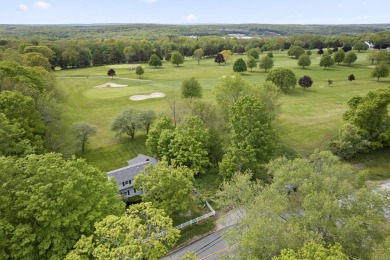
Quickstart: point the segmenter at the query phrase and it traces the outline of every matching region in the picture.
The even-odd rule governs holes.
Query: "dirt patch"
[[[92,88],[107,88],[105,87],[118,88],[126,87],[129,85],[123,85],[109,82],[107,83],[95,86]]]
[[[130,100],[136,101],[148,99],[153,98],[159,98],[167,96],[163,93],[159,92],[153,92],[153,93],[146,95],[134,95],[129,97]]]

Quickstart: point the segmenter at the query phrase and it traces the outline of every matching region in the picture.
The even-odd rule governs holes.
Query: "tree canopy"
[[[332,58],[329,54],[326,54],[322,55],[319,65],[325,69],[328,67],[332,66],[334,64],[334,60]]]
[[[134,187],[138,190],[143,190],[144,192],[142,197],[142,201],[147,202],[151,202],[154,207],[162,210],[169,215],[186,211],[189,209],[190,201],[190,194],[193,190],[193,174],[191,170],[184,166],[179,166],[175,168],[171,166],[164,160],[160,160],[154,169],[152,165],[145,168],[142,174],[138,175],[134,180]]]
[[[153,67],[157,68],[157,66],[162,66],[162,62],[160,58],[155,54],[151,55],[148,62],[149,66],[155,66]]]
[[[299,57],[298,61],[298,65],[302,67],[304,70],[304,68],[309,66],[311,65],[311,61],[309,55],[305,54],[301,54]]]
[[[246,209],[246,214],[242,221],[236,228],[229,231],[228,237],[231,243],[236,245],[234,254],[241,259],[257,258],[262,259],[269,259],[280,254],[283,249],[298,250],[311,241],[322,244],[332,244],[339,243],[342,247],[345,254],[350,258],[369,259],[375,245],[379,243],[384,239],[386,222],[384,215],[384,206],[389,208],[389,203],[384,196],[372,191],[370,187],[366,186],[362,175],[357,173],[348,165],[341,162],[328,151],[316,152],[307,158],[300,158],[289,160],[285,158],[279,158],[267,164],[268,174],[273,177],[273,182],[267,186],[255,197]]]
[[[220,65],[220,63],[222,63],[226,62],[224,57],[223,54],[219,53],[218,53],[215,58],[214,61]]]
[[[306,76],[301,77],[298,81],[298,84],[305,89],[308,88],[312,86],[313,82],[311,78],[311,77],[304,75]]]
[[[172,221],[163,210],[154,208],[151,203],[142,203],[132,205],[127,209],[125,214],[120,216],[110,215],[95,225],[95,230],[91,236],[83,236],[77,243],[74,250],[69,253],[66,258],[67,260],[80,259],[88,259],[92,258],[99,259],[129,259],[140,260],[145,259],[156,260],[165,255],[168,251],[176,242],[179,237],[179,230],[173,229]]]
[[[112,182],[108,182],[106,174],[87,164],[80,159],[63,160],[60,154],[47,153],[43,155],[30,155],[24,158],[6,157],[0,157],[0,173],[3,187],[0,191],[0,225],[2,229],[0,247],[0,258],[5,259],[62,259],[82,235],[89,235],[93,233],[94,224],[110,214],[115,215],[123,214],[124,206],[117,193],[117,186]]]
[[[97,127],[91,124],[84,122],[80,122],[82,123],[77,123],[73,126],[73,130],[76,140],[76,141],[81,147],[82,152],[84,155],[85,151],[85,148],[89,137],[95,135],[97,132]]]
[[[389,74],[389,69],[387,65],[382,63],[378,65],[377,65],[371,73],[371,77],[376,77],[378,82],[381,77],[387,77]]]
[[[192,78],[185,80],[182,82],[181,93],[182,98],[202,98],[202,88],[199,82],[193,77]]]
[[[252,69],[257,67],[257,63],[256,59],[252,56],[249,56],[246,62],[247,67],[251,69],[252,72]]]
[[[143,128],[141,116],[141,112],[138,110],[131,108],[121,112],[116,118],[113,123],[110,129],[120,135],[124,133],[128,135],[134,140],[136,130],[142,129]]]
[[[241,58],[240,58],[236,60],[233,66],[233,71],[236,72],[241,73],[247,71],[247,67],[245,61]]]
[[[200,61],[204,55],[204,52],[202,48],[198,48],[200,49],[196,49],[193,54],[193,59],[194,57],[197,61],[199,65],[200,63]]]
[[[262,57],[259,63],[259,68],[264,69],[266,73],[267,71],[267,70],[272,68],[274,65],[273,59],[267,55],[263,57]]]
[[[305,53],[305,50],[300,46],[298,46],[292,45],[289,49],[287,53],[287,55],[295,59],[298,59],[301,55]]]
[[[275,68],[270,71],[266,78],[266,81],[270,81],[280,88],[283,91],[296,86],[297,80],[295,75],[291,70],[286,68],[278,67],[279,68]]]
[[[184,59],[183,55],[179,52],[178,51],[174,51],[172,52],[171,53],[171,63],[177,65],[175,66],[179,66],[179,64],[183,64],[184,63]]]

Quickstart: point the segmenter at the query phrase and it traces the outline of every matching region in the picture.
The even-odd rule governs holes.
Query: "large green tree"
[[[8,124],[14,125],[18,129],[20,141],[27,142],[32,146],[26,146],[32,149],[28,152],[40,153],[44,152],[44,144],[43,140],[46,130],[45,126],[42,122],[41,117],[35,108],[35,103],[33,99],[29,97],[23,95],[19,92],[7,91],[0,91],[0,110],[3,115],[8,119],[3,122],[8,121]]]
[[[331,144],[332,150],[339,156],[343,158],[348,158],[354,156],[359,152],[366,151],[375,150],[390,146],[390,131],[389,127],[390,121],[390,117],[388,111],[388,106],[390,102],[390,88],[371,91],[364,97],[358,96],[352,97],[348,102],[348,109],[343,116],[345,123],[336,139]]]
[[[179,52],[178,51],[174,51],[172,52],[171,53],[171,63],[177,65],[175,66],[179,66],[179,64],[183,64],[184,63],[184,59],[183,55]]]
[[[267,72],[267,70],[273,68],[274,64],[273,59],[267,55],[265,56],[260,59],[259,66],[260,69],[264,69],[265,72]]]
[[[390,206],[387,198],[378,194],[365,184],[364,178],[350,166],[341,162],[328,151],[316,152],[307,158],[290,160],[283,158],[276,159],[268,164],[268,174],[273,177],[273,182],[262,190],[259,195],[253,198],[252,202],[246,209],[246,214],[241,223],[231,230],[228,236],[231,243],[237,245],[235,254],[240,259],[269,259],[280,254],[283,249],[291,249],[297,251],[310,241],[319,243],[332,244],[339,243],[343,248],[346,255],[351,258],[369,259],[374,247],[384,239],[386,222],[384,215],[384,209]]]
[[[23,61],[24,65],[31,67],[37,67],[39,66],[43,68],[48,71],[51,71],[51,65],[49,61],[43,54],[35,52],[31,52],[23,54]]]
[[[342,49],[338,50],[338,51],[334,53],[334,60],[338,65],[342,62],[343,62],[345,55],[345,53],[343,49]]]
[[[295,59],[298,59],[301,55],[305,53],[305,50],[300,46],[298,46],[292,45],[289,49],[287,53],[287,55]]]
[[[238,100],[242,96],[247,95],[251,88],[251,86],[239,75],[235,76],[227,76],[222,78],[219,82],[215,89],[216,98],[218,103],[222,107],[222,111],[226,118],[228,117],[229,111],[230,106],[234,105]]]
[[[110,129],[120,135],[124,133],[128,135],[134,140],[136,131],[143,128],[141,115],[141,111],[131,108],[121,112],[116,118],[113,123]]]
[[[169,144],[169,153],[165,156],[173,166],[186,166],[192,170],[195,174],[202,173],[206,173],[206,169],[210,164],[208,154],[207,145],[209,141],[209,132],[202,121],[196,116],[187,116],[180,125],[176,127],[173,137]]]
[[[252,69],[255,68],[257,67],[257,63],[256,59],[252,56],[249,56],[246,62],[248,68],[250,68],[252,72]]]
[[[200,61],[204,55],[204,52],[202,48],[198,48],[200,49],[196,49],[193,54],[193,58],[197,60],[199,66],[200,62]]]
[[[245,61],[241,58],[237,59],[234,63],[233,67],[233,71],[236,72],[241,73],[247,71],[247,67]]]
[[[172,121],[168,116],[164,115],[163,115],[155,121],[151,126],[151,128],[148,134],[147,135],[146,146],[151,153],[159,159],[163,156],[162,155],[160,151],[159,153],[158,145],[160,138],[161,135],[164,130],[166,130],[170,132],[173,132],[174,128],[175,128]]]
[[[198,98],[202,98],[202,88],[199,82],[193,77],[192,78],[185,80],[182,82],[181,91],[181,97],[184,98],[189,99]]]
[[[163,210],[154,208],[151,203],[142,203],[131,205],[123,216],[116,216],[112,215],[108,216],[96,224],[94,233],[90,236],[83,236],[77,243],[74,250],[67,255],[66,260],[81,259],[128,259],[141,260],[145,259],[156,260],[165,255],[171,247],[175,245],[180,232],[172,227],[172,221]]]
[[[151,55],[148,62],[149,66],[155,66],[153,67],[157,68],[157,66],[162,66],[162,62],[160,58],[155,54]]]
[[[30,155],[20,159],[13,157],[0,157],[0,176],[2,188],[0,190],[0,224],[2,232],[0,234],[0,259],[62,259],[82,235],[90,235],[93,231],[95,222],[100,221],[109,214],[118,215],[124,213],[124,204],[120,201],[115,183],[107,181],[107,175],[79,159],[63,160],[60,154],[49,153],[42,155]]]
[[[81,123],[76,123],[73,127],[73,133],[74,133],[77,144],[81,146],[81,150],[84,155],[85,152],[85,148],[89,137],[95,135],[97,132],[97,127],[91,124],[84,122],[79,122]]]
[[[349,65],[353,63],[357,60],[357,56],[355,52],[351,51],[350,51],[346,53],[344,59],[343,58],[343,63],[345,63]]]
[[[258,169],[258,164],[266,162],[275,155],[278,147],[278,134],[266,107],[258,98],[250,96],[244,96],[238,100],[238,102],[231,107],[229,114],[230,138],[230,144],[226,153],[220,165],[220,173],[222,176],[229,177],[236,171],[242,172],[249,169],[256,173]]]
[[[154,207],[162,210],[169,215],[180,213],[188,210],[190,205],[190,195],[193,190],[193,173],[189,168],[182,166],[175,167],[171,166],[165,161],[161,160],[153,169],[152,165],[144,169],[143,174],[138,175],[134,180],[134,187],[138,190],[143,190],[144,193],[142,197],[142,201],[152,203]]]
[[[334,61],[330,54],[324,54],[323,56],[322,54],[319,65],[325,69],[328,67],[332,66],[334,63]]]
[[[381,77],[387,77],[389,74],[389,70],[388,65],[382,63],[376,66],[375,67],[371,73],[371,77],[376,77],[378,82]]]
[[[293,87],[297,84],[297,80],[295,75],[291,70],[286,68],[278,67],[279,68],[275,68],[270,71],[266,78],[266,81],[270,81],[277,86],[283,91]]]
[[[301,54],[303,55],[300,55],[298,61],[298,65],[302,67],[304,70],[304,68],[309,66],[311,65],[311,61],[309,55],[305,54]]]
[[[247,56],[249,57],[251,56],[255,58],[255,59],[259,59],[260,52],[259,48],[252,48],[247,51]]]

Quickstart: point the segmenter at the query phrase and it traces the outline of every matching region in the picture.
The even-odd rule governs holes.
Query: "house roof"
[[[138,156],[128,161],[129,165],[112,171],[107,172],[108,178],[115,177],[116,183],[117,181],[118,187],[121,183],[125,181],[134,179],[144,168],[150,164],[156,165],[157,164],[157,160],[151,157],[141,154],[138,155]]]

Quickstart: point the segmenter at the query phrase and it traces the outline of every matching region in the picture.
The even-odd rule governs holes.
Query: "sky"
[[[234,24],[251,23],[274,24],[365,24],[390,23],[390,0],[329,0],[325,1],[313,0],[216,0],[45,0],[41,1],[31,0],[0,0],[0,24],[85,24],[108,23],[148,23],[171,24]]]

